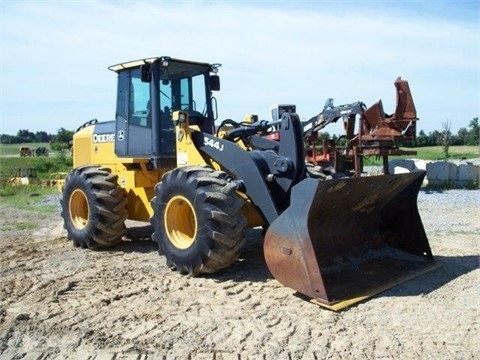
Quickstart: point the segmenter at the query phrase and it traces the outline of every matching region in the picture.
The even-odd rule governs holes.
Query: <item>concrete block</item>
[[[399,166],[395,166],[393,173],[394,174],[398,174],[409,173],[412,171],[407,168],[406,168]]]
[[[414,160],[406,159],[391,159],[393,160],[389,160],[389,172],[392,174],[396,173],[394,172],[396,167],[399,167],[412,171],[416,169]]]
[[[457,166],[451,162],[443,161],[435,162],[428,163],[426,167],[427,173],[427,177],[429,184],[436,183],[442,183],[451,182],[455,181],[457,174]]]
[[[478,185],[480,178],[480,166],[466,163],[462,163],[457,166],[457,171],[455,184],[459,186],[470,185],[468,184],[477,183]]]
[[[432,161],[428,161],[419,159],[415,159],[414,161],[416,169],[426,171],[427,167],[427,164],[431,162]]]

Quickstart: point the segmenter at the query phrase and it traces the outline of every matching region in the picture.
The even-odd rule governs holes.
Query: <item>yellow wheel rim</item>
[[[79,189],[75,189],[72,193],[70,197],[69,206],[69,212],[72,224],[74,225],[74,227],[80,230],[84,228],[88,224],[89,214],[88,201],[86,195],[83,191]]]
[[[178,249],[188,249],[194,242],[197,230],[197,221],[194,209],[189,200],[182,196],[175,196],[167,203],[164,216],[164,224],[167,235],[171,243]]]

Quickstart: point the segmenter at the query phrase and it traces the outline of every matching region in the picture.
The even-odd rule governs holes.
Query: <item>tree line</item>
[[[479,145],[479,137],[480,133],[479,124],[479,118],[475,117],[469,123],[468,128],[463,127],[458,130],[457,134],[453,134],[450,129],[450,122],[442,123],[442,129],[432,131],[427,134],[421,129],[416,136],[416,141],[412,144],[405,144],[405,146],[418,147],[445,145],[469,145],[474,146]],[[73,137],[74,132],[61,127],[55,135],[48,134],[44,131],[38,131],[34,133],[27,130],[19,130],[17,135],[8,135],[4,134],[0,135],[0,143],[5,144],[33,143],[46,142],[52,144],[53,148],[60,150],[68,147]],[[320,140],[325,139],[338,139],[337,135],[330,136],[329,132],[325,132],[320,135]]]
[[[477,117],[470,121],[468,128],[463,127],[458,130],[457,134],[452,133],[450,129],[451,125],[449,121],[442,123],[442,130],[435,130],[427,134],[422,129],[416,136],[415,146],[420,147],[442,145],[443,147],[447,143],[450,145],[462,145],[479,146],[479,140],[480,131],[479,126],[479,118]]]
[[[5,144],[35,143],[50,143],[53,150],[60,150],[68,148],[71,141],[72,141],[74,132],[66,129],[62,127],[57,132],[57,134],[48,134],[47,132],[43,131],[32,132],[28,130],[24,129],[18,131],[16,135],[0,134],[0,143]]]

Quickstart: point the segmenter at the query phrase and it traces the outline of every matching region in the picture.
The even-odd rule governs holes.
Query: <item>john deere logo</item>
[[[123,141],[124,139],[124,130],[119,130],[117,133],[117,140],[119,141]]]
[[[95,143],[99,143],[114,142],[115,140],[115,134],[113,133],[109,133],[111,134],[93,134],[93,142]]]

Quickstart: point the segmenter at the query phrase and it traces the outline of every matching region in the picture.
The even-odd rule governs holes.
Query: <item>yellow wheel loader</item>
[[[239,123],[229,119],[216,126],[217,103],[213,93],[221,88],[218,73],[219,64],[202,63],[165,57],[154,57],[114,65],[108,68],[118,74],[116,119],[108,122],[89,121],[76,130],[73,142],[73,169],[66,178],[61,203],[65,229],[74,245],[86,248],[109,247],[120,242],[125,230],[125,219],[150,221],[153,227],[152,239],[158,244],[160,253],[166,256],[168,266],[183,274],[213,273],[230,265],[236,260],[245,241],[244,229],[262,226],[266,231],[264,239],[264,255],[268,267],[276,280],[327,307],[337,309],[363,299],[393,285],[431,269],[433,258],[416,205],[417,195],[425,174],[421,172],[408,174],[334,179],[321,181],[306,171],[302,124],[297,114],[285,112],[277,122],[259,121],[252,114]],[[267,139],[269,129],[279,129],[279,141]]]

